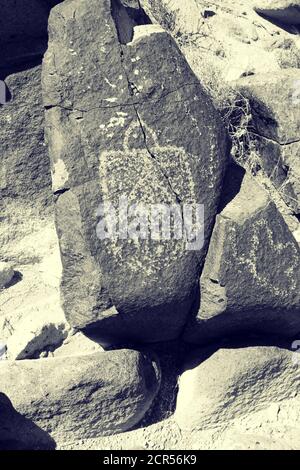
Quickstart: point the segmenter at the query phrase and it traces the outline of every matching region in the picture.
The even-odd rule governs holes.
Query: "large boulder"
[[[300,109],[299,105],[300,91],[300,72],[295,69],[287,69],[273,74],[261,74],[239,80],[236,85],[239,94],[249,101],[252,118],[251,127],[253,131],[252,138],[263,169],[276,187],[285,201],[296,214],[300,214],[300,162],[299,158],[300,142]]]
[[[288,337],[297,334],[300,330],[300,248],[276,207],[262,188],[248,175],[244,175],[238,194],[225,207],[217,217],[200,283],[201,298],[198,314],[189,324],[185,333],[185,339],[192,342],[206,342],[218,337],[239,333],[260,332]],[[232,185],[229,176],[224,187]]]
[[[175,338],[180,334],[190,310],[217,208],[227,156],[227,138],[219,115],[170,36],[158,26],[149,24],[137,26],[120,2],[114,1],[112,11],[110,1],[82,1],[72,0],[55,7],[50,16],[50,41],[43,68],[44,103],[46,107],[46,131],[52,165],[53,190],[56,195],[56,221],[63,265],[62,292],[64,310],[70,325],[81,328],[97,326],[104,339],[120,340],[157,341]],[[163,240],[160,233],[148,230],[152,207],[158,204],[173,208],[182,221],[184,205],[204,204],[204,235],[200,235],[202,223],[199,209],[194,242],[184,229],[179,236],[175,229],[176,215],[172,214],[170,236]],[[146,208],[146,235],[134,218],[134,203],[142,212]],[[114,226],[114,213],[120,217],[119,233],[107,231]],[[123,209],[129,207],[129,232],[119,202],[124,202]],[[100,228],[104,220],[108,224],[105,240]]]
[[[292,398],[299,394],[300,386],[300,367],[293,359],[293,353],[285,349],[274,347],[253,346],[244,348],[221,349],[210,355],[206,352],[199,351],[185,363],[184,371],[179,380],[179,389],[175,414],[175,419],[180,428],[191,431],[218,427],[227,425],[229,421],[266,408],[274,403],[278,404],[285,399]]]
[[[255,2],[254,9],[259,13],[269,17],[269,18],[282,23],[295,25],[300,23],[300,1],[294,0],[256,0]]]
[[[158,390],[159,382],[157,369],[147,357],[140,353],[130,350],[120,350],[103,353],[102,352],[89,355],[17,361],[0,361],[0,375],[1,391],[9,396],[17,411],[55,438],[85,438],[101,436],[125,431],[131,428],[141,420],[151,404]]]

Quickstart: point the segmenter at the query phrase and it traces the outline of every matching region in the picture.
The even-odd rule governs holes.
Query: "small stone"
[[[69,327],[66,322],[62,310],[57,307],[54,311],[49,304],[49,308],[44,308],[43,311],[36,311],[33,313],[38,313],[38,316],[28,315],[18,323],[16,328],[11,336],[7,339],[7,350],[9,360],[29,359],[36,358],[42,353],[46,353],[52,349],[50,348],[60,346],[68,334]]]

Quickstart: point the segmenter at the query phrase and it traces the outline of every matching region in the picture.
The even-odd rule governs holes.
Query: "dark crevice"
[[[221,213],[224,209],[237,195],[240,191],[241,186],[246,172],[241,166],[234,162],[232,162],[227,169],[224,180],[222,193],[221,194],[219,206],[218,213]]]
[[[144,25],[151,24],[151,21],[144,11],[141,7],[140,2],[136,2],[137,8],[130,7],[122,3],[122,0],[111,0],[111,14],[115,24],[120,44],[127,44],[132,41],[134,34],[134,27],[140,25]]]
[[[152,160],[153,160],[166,181],[170,190],[175,197],[176,198],[176,202],[181,205],[182,203],[181,199],[172,186],[172,185],[169,180],[168,176],[160,166],[157,158],[150,149],[147,142],[147,135],[140,117],[138,112],[136,108],[135,109],[135,110],[138,122],[142,133],[145,146],[146,149],[148,153]]]
[[[58,198],[61,195],[70,190],[72,188],[64,188],[60,189],[56,191],[52,192],[54,193],[52,194]]]

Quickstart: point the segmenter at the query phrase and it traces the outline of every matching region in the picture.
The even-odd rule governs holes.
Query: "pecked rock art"
[[[117,1],[118,15],[109,0],[82,2],[72,0],[53,8],[50,18],[50,41],[43,67],[44,102],[46,109],[46,133],[52,165],[53,190],[56,197],[56,223],[63,267],[61,289],[63,305],[67,319],[73,327],[95,329],[104,343],[128,340],[157,341],[175,338],[181,333],[194,301],[199,277],[218,204],[228,151],[227,138],[219,115],[169,34],[156,25],[132,23],[125,8]],[[191,220],[192,224],[183,224],[182,220]],[[65,35],[58,34],[62,27]]]
[[[201,299],[199,311],[196,317],[189,322],[185,332],[185,339],[193,343],[203,343],[235,333],[262,333],[284,337],[292,337],[300,331],[300,251],[297,243],[274,204],[270,199],[264,189],[255,182],[247,173],[243,178],[240,191],[217,217],[203,271],[200,279]]]
[[[103,217],[96,228],[100,240],[107,240],[106,249],[111,255],[114,262],[122,262],[128,269],[137,273],[146,275],[158,273],[162,267],[157,262],[157,257],[175,258],[183,254],[187,250],[199,251],[203,246],[204,241],[203,230],[204,206],[195,203],[197,195],[190,163],[196,157],[187,154],[184,148],[173,146],[160,147],[156,135],[150,128],[144,126],[152,144],[152,153],[146,148],[135,147],[135,143],[139,136],[140,128],[139,123],[133,123],[125,134],[123,149],[119,151],[105,151],[101,154],[99,172],[101,190],[103,197],[103,202],[98,211],[98,215]],[[124,241],[128,238],[139,251],[138,259],[124,256],[126,248]],[[157,204],[157,189],[160,185],[159,204]],[[122,187],[118,188],[121,180]],[[123,179],[127,184],[123,186]],[[105,225],[109,226],[105,232]],[[134,178],[129,177],[134,174]]]

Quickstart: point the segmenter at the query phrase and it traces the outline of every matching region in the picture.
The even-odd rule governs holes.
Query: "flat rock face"
[[[158,374],[151,361],[143,355],[135,351],[127,350],[120,350],[74,357],[16,361],[0,361],[0,380],[2,392],[8,395],[13,403],[16,410],[55,438],[88,438],[111,434],[128,430],[140,421],[150,406],[158,390],[159,384]]]
[[[273,203],[262,188],[247,174],[243,180],[240,191],[217,217],[200,283],[200,307],[197,317],[191,321],[185,332],[185,339],[192,342],[204,342],[233,333],[251,331],[277,334],[281,336],[291,336],[300,332],[300,253],[299,246]]]
[[[300,24],[300,2],[296,0],[297,1],[285,0],[257,0],[255,3],[254,9],[259,13],[263,14],[271,18],[271,19],[279,21],[286,24]]]
[[[69,322],[75,327],[98,326],[103,338],[155,341],[171,339],[179,335],[189,313],[217,207],[227,156],[227,139],[219,116],[170,36],[156,25],[135,25],[119,2],[114,2],[111,10],[109,0],[84,2],[72,0],[53,9],[50,19],[50,41],[43,68],[44,100],[46,107],[46,129],[52,163],[53,192],[57,194],[56,216],[63,266],[62,292],[64,308]],[[156,204],[175,207],[181,213],[183,205],[204,204],[204,235],[197,237],[199,243],[191,248],[185,228],[177,240],[172,226],[170,239],[156,239],[149,229],[149,211],[145,237],[134,219],[129,215],[129,233],[118,203],[125,200],[134,215],[133,204],[143,204],[148,210]],[[112,228],[114,224],[113,208],[121,218],[116,235],[101,239],[101,224],[104,220]],[[105,203],[105,219],[99,207]]]
[[[22,204],[28,202],[37,204],[40,199],[43,205],[49,204],[51,197],[51,187],[50,164],[44,141],[44,118],[41,89],[41,67],[37,66],[5,77],[5,82],[10,95],[10,101],[0,107],[0,131],[1,153],[0,186],[0,194],[2,205],[8,199],[19,198]]]
[[[293,359],[293,352],[275,347],[264,347],[260,346],[235,349],[221,349],[207,357],[200,351],[186,363],[185,370],[180,378],[175,417],[177,424],[183,429],[192,431],[198,429],[206,429],[221,426],[229,421],[266,408],[272,403],[280,404],[283,400],[296,396],[299,392],[300,366]]]

